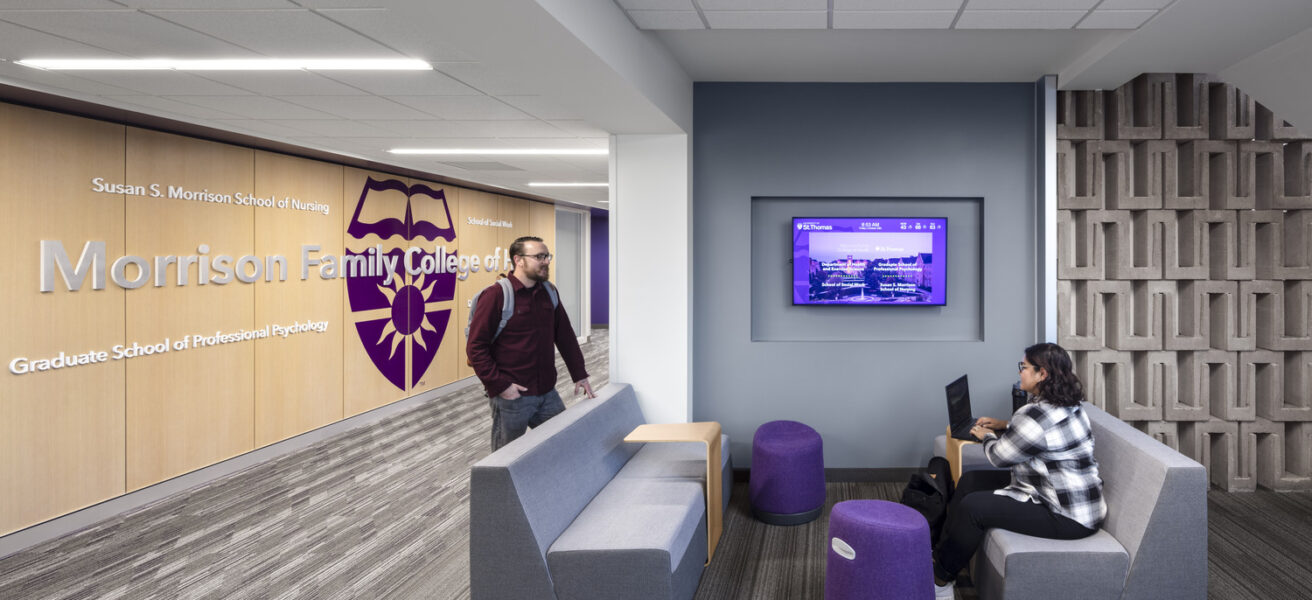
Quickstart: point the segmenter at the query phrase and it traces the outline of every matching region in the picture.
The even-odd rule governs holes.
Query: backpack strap
[[[508,278],[497,279],[497,282],[502,289],[503,297],[503,303],[500,322],[493,336],[494,340],[504,329],[514,312],[514,297],[512,285]]]
[[[559,300],[558,293],[554,285],[548,281],[544,281],[545,287],[550,298],[553,310],[559,306]]]

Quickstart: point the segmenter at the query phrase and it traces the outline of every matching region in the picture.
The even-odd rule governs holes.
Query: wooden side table
[[[951,426],[946,427],[946,451],[954,486],[961,476],[962,460],[962,448],[967,445],[977,444],[980,442],[961,440],[953,438],[951,432]]]
[[[705,492],[708,542],[708,566],[722,532],[722,517],[721,504],[722,500],[721,461],[721,425],[717,422],[695,422],[690,423],[656,424],[644,424],[637,427],[623,439],[627,442],[704,442],[707,448],[707,471]]]

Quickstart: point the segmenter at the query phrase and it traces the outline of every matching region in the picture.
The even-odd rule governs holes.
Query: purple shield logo
[[[380,248],[370,248],[360,252],[346,251],[342,266],[346,275],[348,301],[352,312],[357,313],[356,328],[366,352],[380,372],[399,389],[406,390],[406,366],[408,361],[411,368],[410,386],[416,384],[428,370],[443,339],[451,313],[451,308],[439,309],[435,304],[453,301],[455,294],[456,273],[422,273],[410,276],[405,267],[405,250],[398,248],[382,253]],[[420,239],[434,242],[439,238],[448,242],[454,241],[456,236],[444,193],[422,184],[409,186],[398,180],[377,181],[368,177],[346,232],[354,240],[362,240],[371,233],[384,240],[397,236],[412,243]],[[407,196],[404,219],[391,217],[368,223],[361,221],[362,211],[371,194],[396,190]],[[413,221],[413,206],[439,202],[449,227],[442,227],[428,221]],[[424,256],[435,256],[434,246],[411,253],[411,265],[417,268]],[[388,264],[395,264],[395,274],[387,269]]]

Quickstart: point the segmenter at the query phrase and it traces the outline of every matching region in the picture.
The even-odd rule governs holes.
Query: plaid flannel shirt
[[[1063,407],[1037,400],[1021,407],[1013,416],[1009,426],[1000,437],[991,436],[983,442],[983,450],[990,463],[998,467],[1011,467],[1011,484],[994,492],[1020,501],[1040,502],[1054,512],[1078,522],[1092,529],[1098,527],[1106,515],[1106,505],[1102,495],[1102,485],[1093,451],[1093,436],[1087,416],[1079,407]]]

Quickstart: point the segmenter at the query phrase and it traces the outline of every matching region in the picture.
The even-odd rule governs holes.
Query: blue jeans
[[[557,391],[553,389],[541,396],[529,396],[525,395],[513,400],[507,400],[497,396],[490,398],[493,419],[491,439],[494,452],[506,444],[524,435],[529,427],[535,428],[565,410],[563,402]]]

